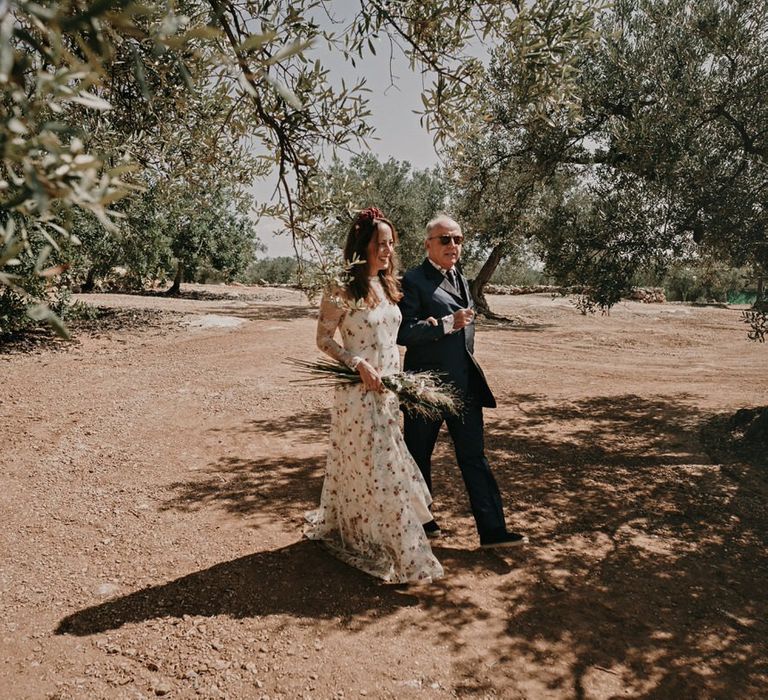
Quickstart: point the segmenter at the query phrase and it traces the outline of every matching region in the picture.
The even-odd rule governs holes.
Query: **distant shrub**
[[[530,286],[548,284],[550,280],[548,276],[543,272],[523,263],[515,262],[502,262],[497,268],[489,281],[493,284],[501,285],[524,286]]]
[[[13,333],[24,329],[33,324],[32,319],[26,314],[27,302],[25,298],[18,294],[9,287],[4,287],[0,289],[0,339],[4,335]]]
[[[35,326],[36,322],[27,312],[29,300],[19,294],[11,288],[3,286],[0,290],[0,340],[5,336],[25,331]],[[71,298],[71,292],[65,286],[53,285],[41,278],[31,275],[25,279],[27,293],[32,293],[39,299],[44,300],[50,310],[63,320],[67,320],[70,316],[79,313],[80,309],[72,309]]]
[[[685,264],[672,265],[662,282],[668,301],[699,302],[728,302],[736,298],[747,298],[755,293],[754,282],[749,278],[747,269],[729,267],[721,264],[712,263],[699,265]]]
[[[231,276],[225,271],[218,270],[207,264],[203,264],[195,272],[193,281],[204,284],[221,284],[229,282],[231,280]]]
[[[240,277],[240,281],[249,284],[258,284],[262,283],[275,284],[291,284],[296,283],[298,266],[296,259],[289,256],[259,259],[250,263],[246,270]]]

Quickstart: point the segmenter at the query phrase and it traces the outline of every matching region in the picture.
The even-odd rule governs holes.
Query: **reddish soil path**
[[[387,587],[332,559],[319,545],[301,540],[301,516],[319,499],[331,394],[325,389],[291,383],[296,374],[283,357],[314,357],[314,310],[295,291],[229,289],[230,296],[195,300],[103,295],[86,298],[109,306],[163,308],[174,313],[163,326],[90,335],[65,350],[0,355],[0,418],[4,440],[0,472],[0,698],[532,698],[759,698],[768,696],[768,472],[752,463],[708,455],[700,432],[719,414],[768,402],[768,348],[748,343],[737,309],[622,303],[607,317],[583,317],[565,298],[490,297],[493,308],[518,320],[514,325],[480,324],[477,352],[499,399],[500,409],[487,412],[487,449],[505,497],[510,525],[531,535],[530,546],[504,555],[478,550],[460,479],[445,441],[438,447],[435,488],[437,513],[448,534],[434,546],[448,576],[430,587]]]

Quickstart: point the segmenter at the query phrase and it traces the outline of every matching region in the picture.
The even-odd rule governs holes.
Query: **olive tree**
[[[295,237],[312,236],[312,210],[324,206],[314,187],[322,159],[336,149],[358,147],[371,132],[363,84],[339,84],[310,49],[321,43],[354,64],[380,49],[405,53],[414,69],[428,72],[434,78],[423,91],[424,123],[443,144],[480,126],[469,106],[483,104],[484,63],[476,56],[478,44],[503,46],[509,63],[526,74],[526,90],[540,106],[571,105],[571,47],[591,31],[595,3],[570,0],[546,0],[533,4],[493,0],[368,1],[341,17],[330,1],[254,2],[243,0],[183,0],[174,5],[142,5],[116,0],[88,3],[83,0],[64,0],[43,4],[13,0],[0,6],[0,83],[3,87],[3,109],[0,130],[3,158],[0,209],[3,227],[0,258],[0,285],[32,302],[42,301],[40,293],[29,294],[13,269],[25,268],[31,277],[53,280],[59,268],[45,263],[65,239],[73,242],[71,227],[73,207],[89,211],[110,231],[121,212],[115,203],[153,180],[139,174],[163,148],[155,127],[166,123],[172,130],[184,110],[170,106],[186,99],[178,87],[181,81],[192,95],[197,86],[221,86],[219,104],[228,134],[239,132],[265,170],[274,170],[279,198],[259,205],[256,213],[277,216]],[[133,104],[161,105],[156,112],[140,110],[147,120],[125,120],[117,106],[122,96]],[[79,129],[83,108],[102,116],[87,147]],[[209,142],[208,155],[215,160],[233,143],[229,138]],[[44,305],[32,304],[31,315],[52,318]]]
[[[357,211],[368,206],[375,206],[381,209],[393,223],[399,235],[398,255],[403,266],[408,267],[417,264],[424,256],[423,239],[426,224],[437,212],[445,207],[447,198],[447,183],[439,168],[413,169],[409,163],[391,158],[383,162],[371,154],[355,156],[346,164],[336,159],[327,170],[320,195],[332,204],[315,223],[316,235],[326,250],[334,251],[343,246],[351,223]]]
[[[461,167],[453,170],[463,211],[491,250],[491,268],[521,234],[534,235],[525,218],[540,206],[542,189],[552,189],[553,178],[572,183],[551,200],[550,224],[536,229],[549,270],[562,281],[586,285],[590,302],[606,309],[623,294],[641,267],[663,268],[676,257],[694,251],[738,266],[751,265],[758,277],[764,275],[767,263],[765,194],[768,178],[765,155],[768,118],[764,99],[768,69],[764,48],[768,33],[768,9],[759,2],[622,0],[601,14],[597,25],[599,42],[579,48],[574,65],[578,109],[546,108],[538,113],[520,96],[521,75],[497,55],[488,75],[489,106],[483,137],[458,144]],[[489,212],[492,222],[504,222],[494,230],[488,225]]]

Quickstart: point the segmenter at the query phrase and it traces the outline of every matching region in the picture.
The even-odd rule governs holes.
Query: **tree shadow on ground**
[[[214,306],[195,309],[196,313],[208,314],[220,316],[230,316],[255,321],[273,320],[278,321],[288,321],[300,319],[316,319],[319,311],[316,307],[305,306],[257,304],[250,301],[246,306]]]
[[[641,698],[754,698],[768,696],[768,540],[768,487],[765,470],[749,463],[713,461],[701,444],[701,429],[713,416],[697,409],[695,395],[646,398],[634,395],[601,396],[568,402],[535,395],[503,396],[502,405],[518,407],[498,417],[487,412],[487,451],[505,498],[510,525],[531,535],[532,544],[509,555],[453,546],[460,537],[434,547],[449,576],[418,594],[420,613],[395,619],[402,632],[416,630],[445,644],[459,680],[453,691],[466,695],[593,697],[597,694]],[[280,613],[314,617],[346,616],[357,629],[402,607],[400,595],[335,561],[328,553],[296,547],[281,568],[278,553],[258,554],[170,583],[174,609],[165,613],[163,587],[134,594],[115,607],[90,609],[72,617],[93,631],[102,614],[118,622],[136,610],[144,617],[183,613],[238,615]],[[188,508],[214,504],[245,515],[263,509],[286,518],[318,502],[324,459],[220,460],[205,477],[179,487],[167,507]],[[466,493],[444,440],[434,463],[437,510],[449,525],[467,517]],[[253,422],[241,429],[288,439],[293,435],[320,442],[328,436],[326,411]],[[289,593],[268,593],[248,579],[251,564],[276,569],[270,585]],[[193,589],[208,586],[225,602],[216,605]],[[304,584],[306,570],[318,570],[311,584]],[[261,598],[243,592],[253,587]]]
[[[321,449],[321,454],[302,457],[271,456],[254,459],[235,457],[221,457],[188,481],[171,483],[169,487],[173,494],[162,506],[163,510],[193,511],[210,506],[216,506],[237,515],[252,515],[256,513],[275,513],[282,517],[297,517],[318,503],[325,464],[325,454]],[[235,429],[239,435],[250,435],[282,441],[289,448],[294,444],[323,445],[327,441],[330,419],[329,411],[325,409],[291,416],[252,420]],[[231,428],[221,430],[217,429],[210,431],[226,440]]]
[[[249,288],[224,286],[219,290],[190,289],[184,283],[179,294],[168,295],[169,289],[122,289],[104,290],[104,294],[114,294],[149,297],[173,297],[187,300],[221,301],[264,301],[266,295],[270,295],[270,289],[288,290],[300,295],[300,291],[293,287],[274,287],[270,286],[262,287],[257,286]],[[99,291],[94,291],[89,294],[99,295]]]
[[[200,477],[188,481],[169,484],[173,495],[161,506],[161,510],[195,511],[211,506],[219,507],[232,514],[243,515],[273,513],[282,518],[296,518],[319,502],[325,459],[316,457],[287,459],[283,457],[255,459],[242,459],[233,457],[221,459],[209,466]]]
[[[743,462],[736,481],[708,457],[700,442],[700,429],[712,416],[697,410],[695,396],[645,398],[628,395],[559,403],[526,396],[513,419],[488,419],[486,446],[513,522],[532,536],[516,574],[500,578],[492,593],[498,613],[487,622],[494,631],[493,650],[457,665],[467,693],[489,688],[510,696],[529,693],[533,682],[540,693],[586,698],[614,683],[617,694],[640,698],[754,698],[768,696],[768,562],[766,473]],[[457,654],[473,637],[477,616],[485,610],[474,603],[468,585],[442,591],[443,598],[422,625],[427,632],[437,623],[453,641]],[[466,498],[457,475],[442,457],[449,477],[436,482],[444,510],[462,512]],[[523,661],[527,670],[520,682],[509,669]]]
[[[702,439],[712,457],[731,466],[747,463],[768,474],[768,406],[758,406],[754,407],[744,407],[732,414],[715,415],[702,426]],[[728,473],[734,478],[738,478],[732,469]]]
[[[294,443],[324,441],[328,439],[330,423],[330,410],[326,408],[285,416],[276,416],[265,418],[253,419],[234,429],[238,433],[248,435],[256,435],[278,439],[289,439]],[[224,437],[227,432],[233,429],[220,430],[214,429],[212,433],[221,433]]]
[[[503,316],[497,316],[491,318],[479,317],[476,323],[478,328],[495,331],[524,331],[528,332],[537,331],[545,331],[556,327],[556,324],[548,323],[531,322],[520,318]]]
[[[102,337],[118,331],[143,331],[176,327],[186,316],[181,313],[166,310],[148,309],[123,309],[93,306],[94,318],[65,318],[65,324],[72,337],[67,340],[61,338],[48,326],[37,326],[24,329],[17,332],[0,334],[0,357],[22,354],[53,352],[68,352],[80,346],[82,337]]]

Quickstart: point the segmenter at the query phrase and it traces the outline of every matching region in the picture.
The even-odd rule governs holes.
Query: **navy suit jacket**
[[[433,371],[454,385],[465,396],[470,386],[479,398],[482,406],[495,407],[496,403],[483,372],[474,357],[474,322],[458,332],[446,334],[440,321],[436,327],[425,322],[430,315],[438,320],[463,308],[474,308],[466,278],[459,274],[459,279],[467,304],[456,292],[443,274],[426,259],[421,265],[406,272],[402,280],[403,297],[399,304],[403,316],[396,342],[405,346],[404,369],[408,371]]]

